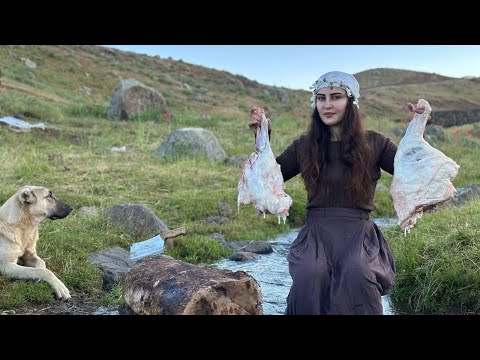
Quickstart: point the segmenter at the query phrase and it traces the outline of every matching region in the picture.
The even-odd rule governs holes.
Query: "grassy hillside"
[[[242,76],[237,76],[224,71],[219,71],[170,59],[137,54],[98,46],[73,45],[39,46],[0,46],[0,64],[2,71],[4,85],[14,82],[31,86],[39,95],[48,93],[71,103],[85,103],[103,106],[108,102],[115,86],[120,78],[134,78],[156,89],[166,98],[170,111],[174,112],[191,110],[204,114],[213,113],[235,115],[244,114],[252,105],[268,104],[273,117],[278,112],[291,112],[302,111],[306,113],[309,108],[308,92],[263,85]],[[32,61],[38,66],[34,70],[25,64],[25,59]],[[201,93],[204,101],[195,101],[193,95],[197,93]],[[285,93],[288,98],[288,103],[281,103],[280,99]]]
[[[286,191],[294,198],[294,205],[286,225],[278,225],[275,218],[257,219],[253,207],[243,206],[228,225],[207,224],[202,220],[208,215],[218,215],[218,201],[226,202],[236,211],[237,183],[242,169],[190,159],[175,162],[161,161],[152,153],[171,131],[183,127],[202,127],[211,131],[217,136],[229,156],[251,153],[254,149],[253,134],[247,129],[248,109],[255,105],[267,108],[273,120],[272,149],[277,155],[308,126],[310,110],[309,92],[266,86],[239,76],[177,61],[91,46],[0,46],[0,116],[22,114],[31,122],[43,122],[48,129],[19,133],[0,126],[0,199],[2,203],[25,184],[46,186],[76,210],[83,206],[98,206],[100,211],[113,204],[140,203],[149,208],[171,228],[188,226],[188,235],[178,238],[177,247],[168,254],[193,263],[214,261],[227,254],[208,234],[219,231],[228,240],[263,240],[303,224],[306,195],[300,177],[286,182]],[[46,221],[41,225],[38,252],[71,290],[74,300],[92,304],[105,303],[116,304],[122,301],[118,287],[108,292],[101,291],[101,272],[85,260],[91,253],[115,245],[128,249],[129,245],[140,240],[106,224],[100,217],[86,218],[73,214],[64,220]],[[359,74],[360,85],[366,84],[360,104],[367,117],[367,127],[384,132],[397,143],[401,140],[391,130],[407,124],[395,123],[393,119],[408,116],[403,100],[414,102],[421,96],[445,110],[480,104],[480,83],[473,80],[431,77],[417,72],[420,83],[413,83],[414,77],[409,71],[406,80],[401,80],[401,69],[391,73],[384,69],[385,82],[377,83],[369,78],[369,71]],[[132,77],[160,91],[165,97],[174,119],[172,125],[154,115],[139,117],[134,121],[111,121],[106,119],[106,106],[118,79]],[[454,185],[461,186],[480,182],[478,135],[473,124],[446,130],[447,141],[435,145],[462,166]],[[11,280],[0,277],[0,310],[54,302],[47,284]],[[391,217],[395,215],[389,191],[378,191],[375,200],[377,206],[376,217]],[[462,235],[463,222],[480,223],[479,213],[470,209],[456,213],[454,219],[463,218],[457,229],[452,221],[452,231]],[[113,146],[126,146],[129,152],[120,154],[110,151]],[[419,225],[416,235],[425,239],[431,235]],[[388,188],[392,177],[384,174],[380,182]],[[480,247],[476,228],[471,246]],[[195,93],[201,93],[205,101],[200,103],[192,98]],[[393,246],[397,256],[402,259],[402,246]],[[35,62],[36,68],[27,67],[26,59]]]
[[[4,87],[17,89],[23,92],[64,104],[88,104],[92,106],[104,107],[110,99],[113,90],[119,79],[132,77],[154,88],[165,96],[171,112],[193,111],[204,114],[220,114],[242,116],[252,105],[266,106],[273,118],[282,113],[304,117],[310,114],[309,92],[264,85],[241,76],[166,58],[154,57],[97,46],[78,45],[0,46],[0,64],[2,71],[2,83]],[[361,110],[365,115],[389,118],[400,118],[406,115],[405,101],[413,102],[422,97],[430,101],[434,111],[480,107],[480,82],[476,79],[457,79],[434,74],[394,69],[372,69],[355,74],[361,86]],[[34,70],[26,65],[26,58],[38,65]],[[203,101],[194,100],[194,94],[202,94]]]
[[[414,84],[431,83],[446,81],[452,79],[442,75],[397,69],[383,68],[377,68],[371,70],[363,71],[354,75],[363,89],[367,89],[390,86]]]
[[[420,82],[413,84],[383,86],[366,89],[361,95],[365,98],[360,103],[366,113],[370,116],[391,119],[401,119],[408,118],[408,112],[405,112],[407,102],[415,103],[420,98],[427,99],[432,107],[433,116],[435,111],[446,110],[464,110],[480,107],[480,83],[473,80],[452,78],[444,81],[426,82]]]

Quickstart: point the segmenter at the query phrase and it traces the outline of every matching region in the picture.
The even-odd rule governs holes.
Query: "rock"
[[[134,79],[129,79],[125,80],[120,80],[113,92],[111,100],[107,112],[108,119],[128,119],[133,116],[136,115],[157,110],[160,111],[166,111],[167,104],[165,98],[158,92],[154,89],[143,84]]]
[[[99,212],[99,211],[98,207],[92,206],[93,207],[82,206],[76,211],[76,215],[81,216],[98,216]]]
[[[170,159],[189,158],[195,158],[204,157],[206,160],[214,162],[223,162],[226,157],[226,153],[217,137],[211,132],[202,128],[183,128],[170,133],[164,142],[155,150],[154,155],[164,158]]]
[[[205,217],[204,221],[208,223],[219,224],[227,224],[231,221],[229,219],[223,216],[212,215]]]
[[[236,252],[232,254],[229,258],[230,260],[235,261],[249,261],[259,257],[259,255],[251,252],[247,252],[243,251],[241,252]]]
[[[208,235],[213,239],[216,240],[221,243],[225,243],[225,238],[223,234],[216,232]]]
[[[89,256],[88,262],[97,266],[102,270],[102,289],[107,290],[111,289],[116,284],[123,279],[130,269],[135,264],[130,260],[130,256],[129,252],[119,247],[113,247],[106,250],[96,252]]]
[[[266,241],[229,241],[224,244],[225,247],[232,249],[236,251],[250,252],[258,254],[267,254],[273,252],[273,248],[271,243]]]
[[[169,229],[153,212],[142,205],[134,204],[130,204],[126,205],[114,205],[106,208],[103,215],[105,219],[115,226],[120,226],[134,236],[147,239],[169,230]]]

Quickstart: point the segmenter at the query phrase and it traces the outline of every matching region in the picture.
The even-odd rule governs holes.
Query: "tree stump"
[[[204,268],[174,259],[166,255],[159,255],[149,256],[139,261],[135,267],[127,274],[123,290],[123,295],[127,304],[136,314],[155,315],[263,315],[261,289],[256,280],[245,272],[241,271],[234,272],[227,270]]]

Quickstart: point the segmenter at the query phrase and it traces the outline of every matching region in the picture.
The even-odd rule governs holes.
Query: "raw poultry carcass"
[[[289,214],[289,210],[292,203],[292,198],[284,192],[284,183],[282,174],[279,165],[276,161],[270,146],[268,131],[268,123],[263,109],[258,108],[254,111],[262,117],[261,125],[257,130],[255,150],[250,156],[243,168],[242,174],[238,184],[238,196],[237,203],[239,212],[240,204],[252,204],[261,213],[265,216],[266,212],[278,216],[278,224],[282,217],[284,222]]]
[[[422,216],[424,210],[432,209],[438,204],[448,201],[456,194],[456,190],[452,183],[458,172],[459,165],[440,151],[429,145],[423,138],[425,127],[432,109],[426,100],[420,99],[417,104],[415,114],[409,125],[403,138],[400,142],[394,161],[394,172],[393,179],[390,189],[398,219],[399,225],[407,232],[414,226],[418,218]],[[415,110],[413,105],[409,104],[410,110]]]

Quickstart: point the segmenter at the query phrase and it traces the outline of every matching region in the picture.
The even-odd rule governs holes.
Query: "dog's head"
[[[37,186],[22,186],[17,193],[18,199],[23,206],[26,213],[31,216],[41,221],[46,218],[54,220],[64,218],[69,215],[72,209],[68,204],[55,198],[55,197],[49,189]]]

